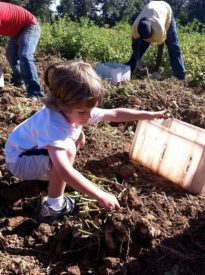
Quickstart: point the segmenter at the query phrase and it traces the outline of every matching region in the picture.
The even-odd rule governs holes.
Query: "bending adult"
[[[39,83],[37,71],[34,61],[34,53],[38,42],[40,37],[40,28],[39,24],[34,16],[30,12],[19,6],[13,4],[0,2],[0,35],[9,37],[8,43],[6,51],[6,56],[9,63],[12,69],[12,76],[11,83],[16,86],[20,86],[24,83],[29,97],[37,98],[43,96],[43,92]]]
[[[180,49],[177,35],[176,22],[174,18],[172,10],[169,4],[163,1],[150,1],[143,9],[132,25],[132,52],[133,50],[130,60],[125,64],[130,65],[132,73],[136,67],[141,70],[145,68],[146,66],[143,61],[142,58],[144,54],[150,45],[150,43],[157,43],[158,47],[155,64],[152,71],[152,77],[160,80],[160,76],[158,72],[163,58],[163,51],[165,43],[168,49],[170,61],[171,66],[174,76],[181,80],[185,79],[185,70],[182,55],[181,49]]]

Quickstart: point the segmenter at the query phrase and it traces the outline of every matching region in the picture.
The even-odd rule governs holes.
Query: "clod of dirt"
[[[114,250],[117,248],[117,244],[114,239],[114,234],[115,230],[113,226],[111,224],[107,224],[105,230],[105,240],[106,244],[109,249]]]
[[[127,164],[128,165],[124,165],[120,167],[118,172],[120,176],[121,175],[123,178],[127,178],[132,177],[135,172],[135,167],[131,165]]]
[[[107,257],[103,259],[104,262],[107,267],[111,268],[115,268],[119,266],[121,262],[120,258],[111,257]]]
[[[25,238],[25,244],[29,246],[27,247],[33,247],[34,246],[36,241],[35,240],[32,236],[27,236],[27,238]]]
[[[74,265],[76,266],[69,266],[67,269],[67,273],[65,274],[72,275],[81,275],[81,272],[78,266]]]
[[[45,223],[41,223],[38,228],[39,233],[42,234],[47,235],[49,235],[47,236],[52,235],[52,231],[50,226],[49,225]]]
[[[121,262],[120,258],[111,257],[107,257],[103,259],[103,265],[101,266],[100,267],[98,271],[100,275],[106,275],[121,274],[123,275],[124,273],[122,271],[123,262]]]
[[[139,237],[143,239],[152,239],[159,236],[161,233],[160,229],[158,229],[154,227],[146,221],[143,221],[138,225],[137,230],[137,234],[139,234]]]
[[[127,203],[130,209],[135,209],[135,210],[140,208],[143,204],[142,200],[139,195],[136,188],[132,187],[129,190],[128,188],[127,197]]]
[[[141,274],[140,273],[140,269],[141,269],[137,258],[131,257],[129,257],[123,267],[124,274],[131,275]]]
[[[7,223],[8,221],[8,226],[14,228],[15,228],[24,222],[25,218],[21,216],[16,216],[18,217],[8,218]]]
[[[43,223],[41,223],[38,227],[33,233],[34,238],[35,238],[40,241],[41,241],[43,245],[44,244],[48,243],[49,238],[52,234],[52,231],[50,225]]]
[[[66,226],[60,229],[57,236],[56,237],[57,241],[58,239],[58,243],[56,249],[56,253],[57,255],[61,255],[61,253],[69,247],[71,241],[73,236],[72,234],[72,230],[71,223],[70,224],[66,223]]]

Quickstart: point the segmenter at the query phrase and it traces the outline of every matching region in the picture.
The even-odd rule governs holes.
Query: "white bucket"
[[[96,71],[99,76],[103,79],[115,84],[116,83],[123,81],[129,81],[131,77],[131,73],[130,66],[129,66],[122,64],[110,63],[106,63],[102,64],[98,63],[96,66]]]
[[[4,86],[4,80],[3,67],[1,63],[0,66],[0,87],[3,88]]]

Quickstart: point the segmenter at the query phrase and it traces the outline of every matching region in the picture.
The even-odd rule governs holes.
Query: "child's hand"
[[[119,209],[120,207],[119,203],[117,199],[114,195],[104,192],[101,197],[102,198],[98,199],[99,204],[103,207],[105,208],[114,209]]]
[[[171,117],[170,113],[168,112],[170,111],[164,110],[163,111],[155,112],[153,114],[153,119],[156,119],[154,118],[159,119],[167,119]]]

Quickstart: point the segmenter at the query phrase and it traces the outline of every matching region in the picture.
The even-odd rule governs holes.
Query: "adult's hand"
[[[161,79],[161,75],[157,72],[153,72],[151,76],[153,79],[160,80]]]
[[[140,60],[137,60],[137,64],[136,65],[139,70],[144,70],[146,68],[146,64],[144,63],[142,59],[138,59]]]

